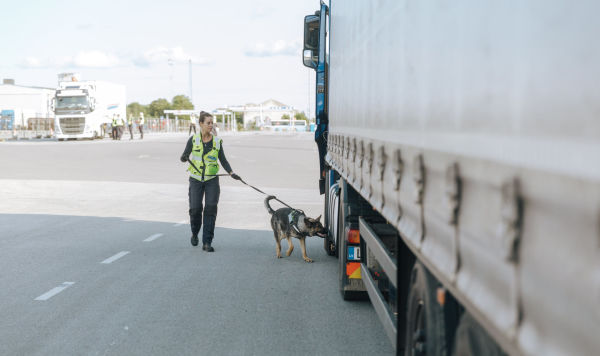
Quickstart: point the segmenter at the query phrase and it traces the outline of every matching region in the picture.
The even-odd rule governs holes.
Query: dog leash
[[[253,189],[265,195],[272,196],[253,186],[245,182],[242,178],[238,176],[239,177],[239,181]],[[289,208],[294,210],[301,211],[303,210],[295,209],[284,202],[278,199],[277,197],[273,196],[275,200],[279,202]],[[191,161],[189,158],[187,160],[192,166],[196,171],[201,172]],[[207,176],[229,176],[229,174],[217,174],[215,175],[204,175]]]

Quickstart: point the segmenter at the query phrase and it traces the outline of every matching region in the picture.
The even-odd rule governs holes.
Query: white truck
[[[339,257],[339,289],[345,300],[368,295],[398,355],[414,356],[513,355],[600,355],[600,88],[599,1],[551,1],[331,0],[305,19],[304,64],[316,71],[316,136],[321,167],[320,188],[324,194],[325,222],[330,232],[324,244],[328,253]],[[350,319],[346,325],[332,325],[327,332],[361,335],[360,321]]]
[[[58,140],[85,138],[103,138],[111,124],[113,116],[118,114],[121,118],[126,119],[126,91],[123,85],[100,81],[77,81],[77,77],[72,77],[70,81],[60,79],[53,104],[55,115],[55,135]]]

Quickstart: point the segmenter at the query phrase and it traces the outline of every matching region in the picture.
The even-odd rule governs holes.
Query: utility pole
[[[193,106],[193,96],[192,77],[192,61],[193,60],[189,59],[189,88],[190,100]]]
[[[174,63],[173,59],[169,58],[168,58],[167,62],[170,68],[169,87],[169,94],[167,95],[171,96],[172,95],[173,87],[173,67]]]

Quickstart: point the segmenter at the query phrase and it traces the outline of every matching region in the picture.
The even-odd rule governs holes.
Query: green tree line
[[[157,118],[165,115],[164,110],[193,110],[194,106],[186,95],[175,95],[170,103],[167,99],[161,98],[157,99],[146,105],[141,104],[137,102],[133,102],[127,105],[127,116],[139,117],[139,113],[143,112],[145,117],[150,118]],[[187,116],[182,115],[181,118],[186,118]]]

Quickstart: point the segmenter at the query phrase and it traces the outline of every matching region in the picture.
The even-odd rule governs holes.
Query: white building
[[[293,107],[272,99],[266,101],[258,104],[248,104],[241,106],[233,106],[226,108],[229,110],[235,112],[241,112],[243,116],[243,124],[245,129],[254,123],[258,127],[271,124],[269,123],[274,120],[281,120],[283,115],[287,115],[292,119],[299,111]]]
[[[14,110],[14,127],[27,127],[29,119],[41,118],[54,119],[54,114],[51,105],[53,99],[55,95],[55,88],[50,88],[23,86],[15,85],[13,80],[4,79],[2,85],[0,85],[0,111],[5,110]]]

